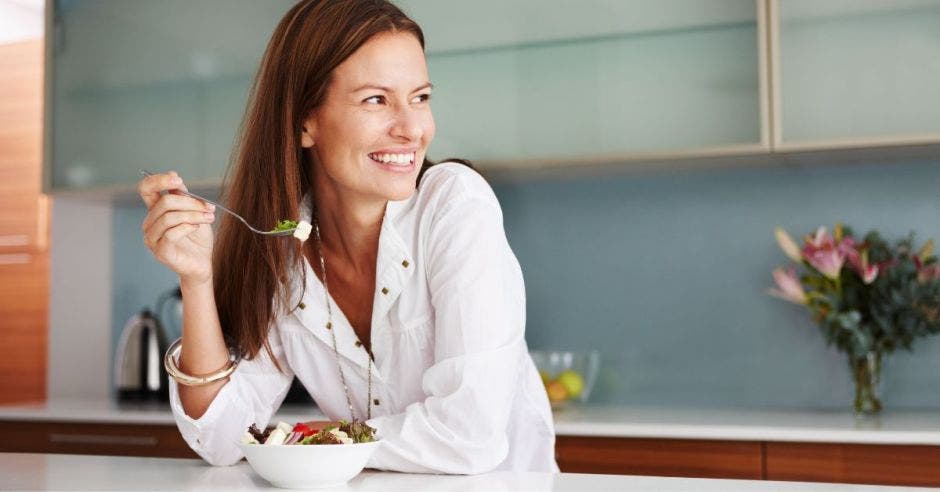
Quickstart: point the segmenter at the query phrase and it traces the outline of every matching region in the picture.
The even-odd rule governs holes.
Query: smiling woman
[[[180,354],[167,359],[181,377],[171,387],[172,408],[183,437],[196,452],[212,464],[232,464],[243,456],[237,442],[251,424],[266,426],[296,374],[330,420],[365,421],[381,444],[366,466],[399,471],[446,473],[476,473],[494,470],[555,471],[553,425],[548,401],[525,342],[525,292],[521,269],[505,237],[500,206],[487,182],[463,161],[434,164],[426,155],[436,130],[430,104],[432,86],[425,59],[423,34],[419,26],[388,1],[379,0],[308,0],[297,3],[278,24],[261,61],[226,185],[225,204],[254,224],[275,224],[285,217],[312,224],[312,241],[259,237],[225,215],[216,241],[213,235],[214,212],[206,204],[178,193],[186,187],[174,172],[141,180],[139,191],[149,210],[143,224],[144,241],[156,257],[180,276],[184,311]],[[240,359],[232,374],[211,377]]]

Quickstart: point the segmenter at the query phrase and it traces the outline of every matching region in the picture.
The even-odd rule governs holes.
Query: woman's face
[[[431,90],[424,53],[417,38],[410,32],[378,34],[369,40],[334,70],[324,101],[305,122],[301,140],[303,147],[311,149],[315,156],[318,192],[345,199],[373,201],[406,199],[414,193],[418,173],[436,129],[429,102]]]

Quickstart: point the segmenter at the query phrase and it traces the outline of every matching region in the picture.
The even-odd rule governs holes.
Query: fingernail
[[[182,184],[182,180],[179,176],[175,176],[171,178],[171,183],[177,185]]]
[[[209,219],[214,219],[214,213],[210,212],[206,212],[205,211],[204,216]]]
[[[206,209],[209,211],[214,211],[216,207],[212,204],[206,204]]]

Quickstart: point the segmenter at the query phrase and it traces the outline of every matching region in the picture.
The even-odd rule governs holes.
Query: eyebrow
[[[372,84],[366,84],[357,88],[352,91],[353,93],[368,89],[379,90],[386,92],[394,92],[394,90],[388,87]],[[411,91],[412,93],[428,88],[433,89],[433,83],[428,82]]]

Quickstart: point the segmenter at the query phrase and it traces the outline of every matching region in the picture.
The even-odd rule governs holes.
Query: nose
[[[393,137],[410,141],[416,141],[420,140],[424,133],[424,117],[421,111],[407,106],[397,110],[390,132]]]

